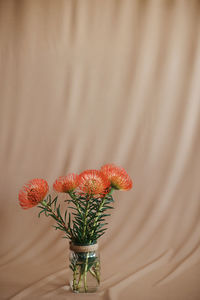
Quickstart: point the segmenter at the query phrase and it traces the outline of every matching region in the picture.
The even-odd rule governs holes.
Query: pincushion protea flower
[[[101,171],[95,170],[86,170],[80,174],[79,177],[79,189],[88,194],[95,195],[100,194],[104,194],[110,185],[110,181],[108,179]]]
[[[36,179],[38,178],[31,180],[25,184],[21,190],[20,190],[18,198],[20,204],[23,209],[27,209],[35,206],[42,201],[45,197],[49,189],[48,183],[43,179]]]
[[[118,167],[113,164],[107,164],[101,167],[101,171],[110,181],[113,188],[118,190],[122,190],[126,191],[131,189],[133,184],[131,179],[129,175],[127,173],[124,168]]]
[[[79,176],[77,174],[71,173],[66,176],[62,176],[60,177],[54,182],[53,187],[55,191],[60,192],[66,192],[64,193],[72,192],[78,185],[79,180]]]

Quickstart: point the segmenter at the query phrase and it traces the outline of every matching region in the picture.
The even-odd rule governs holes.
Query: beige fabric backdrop
[[[51,185],[56,177],[71,172],[80,172],[87,168],[99,168],[102,164],[110,162],[125,167],[134,181],[134,189],[126,193],[120,192],[115,194],[115,209],[110,220],[110,228],[100,242],[102,269],[102,285],[99,294],[81,296],[81,299],[93,299],[176,300],[200,300],[200,234],[200,193],[199,189],[200,163],[200,1],[168,0],[136,1],[118,0],[42,0],[0,0],[0,145],[1,177],[0,234],[1,238],[0,259],[0,299],[78,299],[79,295],[69,292],[68,243],[50,226],[54,222],[46,218],[37,219],[37,208],[24,211],[20,209],[17,199],[18,191],[27,180],[37,177],[46,178]]]

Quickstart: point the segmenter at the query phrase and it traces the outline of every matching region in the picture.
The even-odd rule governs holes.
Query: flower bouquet
[[[58,178],[53,185],[53,189],[58,193],[65,193],[67,197],[64,201],[68,204],[65,211],[61,213],[61,207],[59,203],[58,194],[54,199],[48,194],[49,188],[48,183],[43,179],[34,179],[25,184],[19,193],[19,201],[22,208],[27,209],[36,206],[40,209],[38,216],[44,215],[48,217],[52,217],[56,222],[55,229],[63,231],[64,237],[70,240],[70,267],[72,271],[72,277],[70,283],[73,292],[95,292],[100,284],[100,261],[98,251],[98,239],[105,233],[107,224],[106,217],[110,216],[109,210],[113,208],[113,199],[112,194],[114,190],[128,190],[132,188],[132,180],[124,169],[111,164],[106,164],[99,170],[87,170],[78,175],[73,173]]]

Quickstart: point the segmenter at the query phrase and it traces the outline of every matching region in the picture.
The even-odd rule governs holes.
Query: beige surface
[[[179,300],[200,300],[200,248],[200,193],[199,189],[200,163],[200,1],[130,0],[81,0],[77,1],[61,0],[29,0],[23,1],[0,0],[0,141],[1,179],[0,234],[1,238],[0,261],[0,299],[20,300],[25,299],[80,299],[69,291],[68,244],[50,226],[54,222],[44,217],[37,219],[37,208],[26,211],[21,210],[17,201],[17,192],[28,179],[43,176],[51,185],[57,176],[72,172],[80,172],[86,168],[99,168],[102,164],[110,162],[125,167],[135,182],[133,191],[115,193],[115,209],[110,220],[110,229],[100,241],[102,268],[102,290],[96,295],[81,296],[81,299]]]

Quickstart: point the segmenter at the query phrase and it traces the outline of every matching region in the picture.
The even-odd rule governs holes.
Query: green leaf
[[[98,227],[97,228],[99,229],[106,225],[108,225],[108,223],[102,223],[98,224]]]
[[[53,202],[54,202],[54,211],[56,211],[56,207],[58,198],[58,196],[56,196]]]
[[[41,210],[38,214],[38,218],[40,218],[40,215],[46,210],[45,209]]]
[[[61,217],[60,210],[60,204],[59,204],[56,211],[57,211],[57,215],[60,217]]]
[[[36,206],[39,208],[44,209],[45,207],[46,206],[42,206],[41,204]]]
[[[51,195],[49,193],[47,200],[47,204],[50,205],[51,205]]]
[[[51,217],[57,221],[59,220],[57,218],[54,214],[50,214]]]
[[[105,228],[103,229],[97,230],[96,233],[100,233],[105,231],[109,228]]]
[[[64,217],[65,222],[66,224],[67,211],[66,209]]]
[[[46,209],[44,212],[46,217],[47,216],[48,218],[49,215]]]
[[[72,226],[71,225],[71,214],[69,214],[68,227]]]
[[[57,201],[58,197],[57,195],[53,200],[52,199],[51,205],[55,203]]]
[[[77,211],[77,208],[76,207],[68,206],[68,208],[72,209],[76,211]]]

